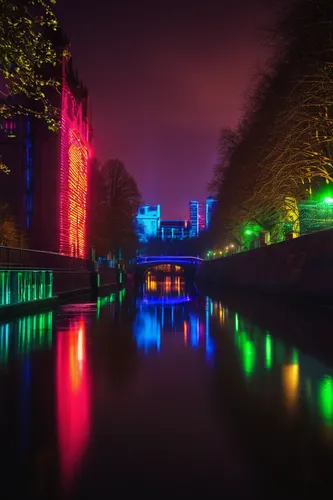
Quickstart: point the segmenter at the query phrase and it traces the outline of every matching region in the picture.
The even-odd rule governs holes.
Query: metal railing
[[[139,255],[136,260],[137,265],[144,264],[194,264],[199,265],[202,260],[201,258],[192,256],[149,256]]]
[[[38,269],[46,269],[55,270],[59,269],[68,270],[76,270],[91,269],[92,263],[89,259],[83,259],[60,254],[53,252],[35,250],[0,246],[0,268],[13,268]]]

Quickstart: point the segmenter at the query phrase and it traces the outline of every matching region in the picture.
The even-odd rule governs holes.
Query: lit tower
[[[206,226],[205,215],[205,208],[202,203],[199,203],[199,232],[204,231]]]
[[[190,201],[190,223],[191,225],[190,236],[194,238],[199,236],[199,202],[197,201]]]
[[[212,216],[215,209],[216,208],[217,200],[211,196],[210,196],[206,198],[206,229],[208,229],[210,225]]]

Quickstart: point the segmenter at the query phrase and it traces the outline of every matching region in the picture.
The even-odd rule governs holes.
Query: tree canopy
[[[9,118],[18,114],[30,115],[45,120],[51,129],[57,130],[59,125],[59,111],[52,103],[50,97],[50,91],[54,92],[59,88],[61,81],[55,76],[56,72],[52,70],[57,64],[64,53],[64,49],[58,49],[53,42],[52,32],[59,30],[58,22],[53,9],[56,0],[0,0],[0,73],[2,80],[0,84],[0,92],[3,98],[0,103],[0,117]]]
[[[14,217],[10,213],[8,205],[4,204],[0,204],[0,245],[3,246],[20,247],[22,243],[22,236],[19,230]]]
[[[246,224],[251,221],[272,234],[274,242],[283,239],[287,213],[325,182],[333,182],[333,169],[331,147],[333,132],[332,126],[333,66],[333,6],[330,0],[295,0],[290,2],[288,12],[279,20],[276,29],[274,57],[270,60],[251,91],[247,94],[246,111],[236,131],[221,131],[219,159],[210,188],[217,195],[218,205],[212,226],[212,233],[217,234],[216,243],[223,244],[235,239],[239,244],[244,245],[243,231]]]
[[[141,203],[141,196],[135,179],[130,175],[121,161],[117,159],[109,159],[95,172],[99,172],[95,177],[97,184],[97,188],[96,205],[94,210],[93,235],[92,239],[98,255],[105,255],[110,251],[117,254],[120,250],[123,254],[135,254],[137,243],[137,239],[134,222],[138,208]]]

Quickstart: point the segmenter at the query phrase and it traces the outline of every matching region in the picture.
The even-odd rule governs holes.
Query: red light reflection
[[[86,352],[85,325],[83,319],[71,323],[68,331],[60,332],[57,337],[57,363],[56,367],[58,436],[61,467],[61,473],[64,485],[69,485],[72,481],[75,470],[79,464],[87,444],[90,431],[90,396],[89,369]]]

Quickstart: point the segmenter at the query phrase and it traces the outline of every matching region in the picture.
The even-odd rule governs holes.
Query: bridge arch
[[[169,273],[179,275],[184,275],[185,271],[184,267],[178,264],[172,263],[155,263],[151,264],[147,264],[144,268],[145,270],[144,274],[147,275],[147,273],[153,271],[157,273]]]
[[[155,269],[160,269],[164,268],[167,273],[167,266],[171,266],[169,272],[173,273],[175,269],[177,273],[182,274],[187,278],[194,278],[197,268],[203,260],[198,257],[188,256],[139,256],[136,261],[136,278],[141,281],[145,278],[146,273],[150,270]],[[182,268],[183,273],[181,271]]]

